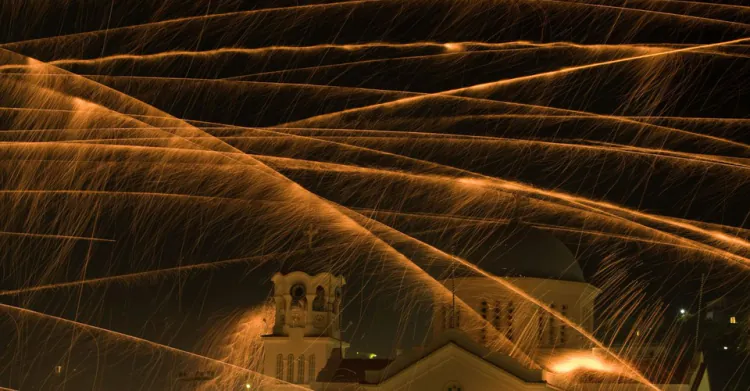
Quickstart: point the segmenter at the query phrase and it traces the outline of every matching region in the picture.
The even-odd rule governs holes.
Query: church
[[[563,322],[498,285],[496,281],[483,277],[454,277],[441,281],[454,294],[454,302],[436,305],[432,312],[432,338],[428,344],[388,359],[372,358],[346,358],[347,342],[342,340],[341,323],[343,277],[325,272],[313,275],[300,271],[274,275],[275,322],[270,333],[262,337],[264,349],[263,375],[287,382],[268,389],[297,389],[301,386],[314,390],[428,390],[451,391],[504,390],[640,390],[653,389],[614,370],[606,364],[608,355],[600,349],[594,348],[581,332],[593,333],[595,301],[601,291],[587,282],[575,257],[565,244],[548,232],[529,226],[522,226],[502,241],[502,245],[488,241],[472,249],[465,258],[490,273],[503,278],[572,322]],[[709,391],[706,366],[698,355],[677,371],[670,371],[669,376],[650,380],[658,389],[674,391]],[[496,339],[517,347],[516,351],[530,352],[526,360],[496,348]],[[662,346],[639,346],[641,356],[658,356]],[[589,371],[571,381],[570,373],[580,369]],[[479,323],[470,321],[472,317],[482,317]],[[457,298],[463,306],[454,305]]]

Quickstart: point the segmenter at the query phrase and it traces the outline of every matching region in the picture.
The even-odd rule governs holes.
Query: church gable
[[[462,391],[497,389],[510,390],[543,390],[548,389],[546,383],[542,381],[527,381],[511,373],[511,371],[482,358],[454,343],[449,343],[413,362],[393,374],[388,370],[369,374],[368,383],[377,383],[377,386],[367,388],[378,390],[429,390]]]

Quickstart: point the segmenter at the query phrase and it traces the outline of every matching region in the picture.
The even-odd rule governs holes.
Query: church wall
[[[456,310],[456,317],[460,328],[475,338],[480,343],[490,342],[494,332],[485,328],[492,327],[514,342],[533,348],[580,348],[585,346],[586,340],[569,326],[530,303],[489,278],[460,278],[445,285],[451,288],[455,282],[456,295],[487,321],[478,323],[465,314],[460,314],[460,309]],[[598,290],[589,284],[573,282],[532,278],[507,278],[507,280],[589,331],[593,330],[593,303]],[[453,308],[450,304],[442,304],[434,312],[433,326],[437,335],[451,327]]]

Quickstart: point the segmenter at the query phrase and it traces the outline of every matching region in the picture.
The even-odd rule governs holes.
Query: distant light
[[[377,355],[373,353],[372,353],[368,355],[369,359],[373,359],[377,357]]]
[[[246,383],[245,386],[246,389],[250,389],[251,387],[252,386],[248,383]]]
[[[736,324],[737,322],[736,323],[736,318],[737,317],[734,316],[730,317],[730,322],[728,323],[732,324]]]
[[[636,332],[636,336],[640,336],[640,331],[637,330]]]
[[[684,309],[680,309],[680,314],[684,315],[686,312],[686,310]]]
[[[728,347],[726,346],[723,347],[724,350],[728,350]]]

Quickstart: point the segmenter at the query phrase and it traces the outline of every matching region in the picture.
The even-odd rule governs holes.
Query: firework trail
[[[515,298],[520,310],[578,333],[596,353],[544,356],[529,325],[513,341],[459,297],[457,302],[471,330],[485,330],[490,350],[508,355],[529,368],[542,368],[572,390],[591,373],[659,389],[679,372],[674,357],[660,353],[648,360],[643,353],[658,337],[655,328],[669,329],[662,341],[682,359],[694,355],[678,322],[663,321],[676,286],[689,295],[696,270],[711,275],[704,292],[720,299],[745,287],[750,250],[746,202],[750,149],[745,138],[750,124],[742,112],[749,45],[750,6],[667,0],[629,0],[616,5],[601,1],[561,1],[403,4],[376,0],[287,5],[268,1],[249,11],[228,0],[175,11],[176,3],[158,4],[153,19],[96,4],[69,26],[41,11],[35,27],[51,21],[51,32],[9,29],[0,54],[0,203],[7,218],[0,225],[2,296],[18,337],[4,358],[10,371],[0,371],[1,383],[20,389],[32,387],[34,369],[49,364],[24,352],[32,331],[50,334],[39,343],[72,366],[86,333],[132,344],[123,354],[155,350],[220,370],[202,389],[262,383],[304,388],[262,376],[263,339],[276,313],[255,292],[266,289],[270,269],[341,273],[354,282],[347,316],[360,312],[356,330],[366,330],[368,307],[377,302],[395,302],[398,345],[421,307],[436,309],[453,297],[450,288],[429,272],[435,264],[482,279]],[[522,223],[577,243],[583,262],[595,257],[595,283],[602,292],[601,324],[589,330],[504,277],[491,274],[448,248],[420,239],[448,231],[477,232],[467,242],[480,241],[483,230]],[[96,384],[103,384],[110,359],[98,347],[87,352]],[[207,355],[178,347],[188,328]],[[136,327],[104,321],[122,307]],[[148,294],[135,312],[117,300]],[[12,15],[53,8],[40,3],[28,8],[14,6]],[[212,307],[231,308],[232,315],[217,322]],[[55,341],[56,329],[73,329],[71,340]],[[155,368],[141,382],[158,389]],[[484,14],[509,22],[504,27],[483,21]],[[147,327],[165,331],[140,339]],[[156,356],[158,366],[172,365],[168,358]],[[662,40],[651,29],[669,31]],[[625,333],[623,347],[613,341]],[[231,266],[244,265],[244,276]],[[47,369],[39,378],[54,379]]]

